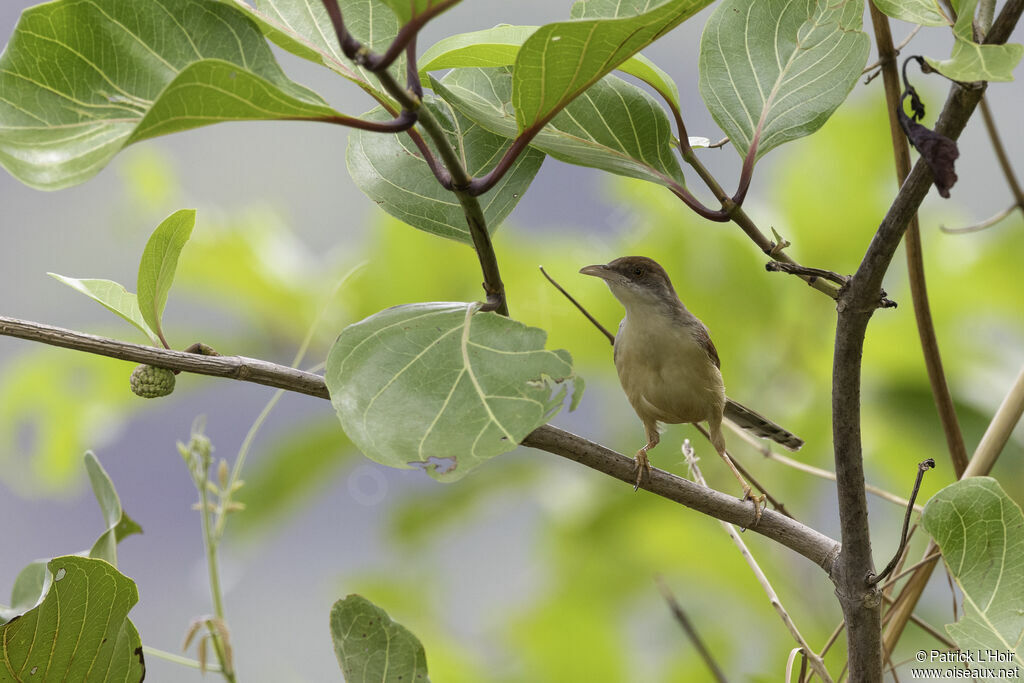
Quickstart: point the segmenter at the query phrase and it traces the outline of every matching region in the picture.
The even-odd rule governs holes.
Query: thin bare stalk
[[[817,656],[807,643],[781,602],[773,588],[757,562],[733,525],[721,521],[722,526],[738,548],[768,597],[770,602],[778,614],[783,623],[803,651],[815,673],[820,676],[825,683],[833,682],[821,658]],[[683,443],[683,451],[687,464],[697,483],[707,486],[697,462],[694,451],[688,440]]]
[[[727,679],[716,661],[701,638],[683,609],[674,595],[665,583],[660,577],[656,577],[656,583],[671,612],[699,654],[715,680],[721,683],[727,683]]]

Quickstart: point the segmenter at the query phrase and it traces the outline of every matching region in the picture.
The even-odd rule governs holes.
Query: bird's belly
[[[725,403],[725,394],[720,371],[711,361],[705,350],[688,338],[665,339],[663,335],[646,335],[641,340],[622,333],[617,341],[616,365],[621,383],[629,401],[641,419],[649,419],[672,424],[705,421],[715,415],[720,415]],[[669,343],[670,349],[651,348]]]

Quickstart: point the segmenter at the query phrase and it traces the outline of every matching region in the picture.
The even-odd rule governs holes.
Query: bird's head
[[[653,259],[642,256],[627,256],[618,258],[607,264],[587,266],[578,271],[583,274],[598,277],[604,280],[614,295],[627,310],[639,307],[662,307],[674,310],[681,305],[668,275],[664,269]]]

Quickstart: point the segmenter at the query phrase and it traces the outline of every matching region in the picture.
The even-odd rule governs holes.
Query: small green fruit
[[[144,398],[154,398],[169,395],[173,391],[175,384],[175,374],[170,370],[149,365],[139,365],[133,371],[130,378],[130,386],[133,393]]]

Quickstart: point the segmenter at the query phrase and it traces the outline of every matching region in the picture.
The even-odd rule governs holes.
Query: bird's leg
[[[650,475],[650,464],[647,455],[647,451],[657,446],[660,440],[660,436],[658,432],[656,423],[645,423],[645,430],[647,438],[647,442],[645,446],[638,450],[635,457],[635,463],[636,475],[634,491],[637,491],[645,473],[649,481]]]
[[[736,478],[740,482],[743,492],[742,500],[752,500],[754,504],[754,520],[750,527],[756,527],[761,518],[766,499],[764,494],[754,496],[752,489],[738,470],[726,450],[724,438],[721,429],[721,418],[717,420],[709,420],[709,429],[712,443],[718,453],[726,463]]]

